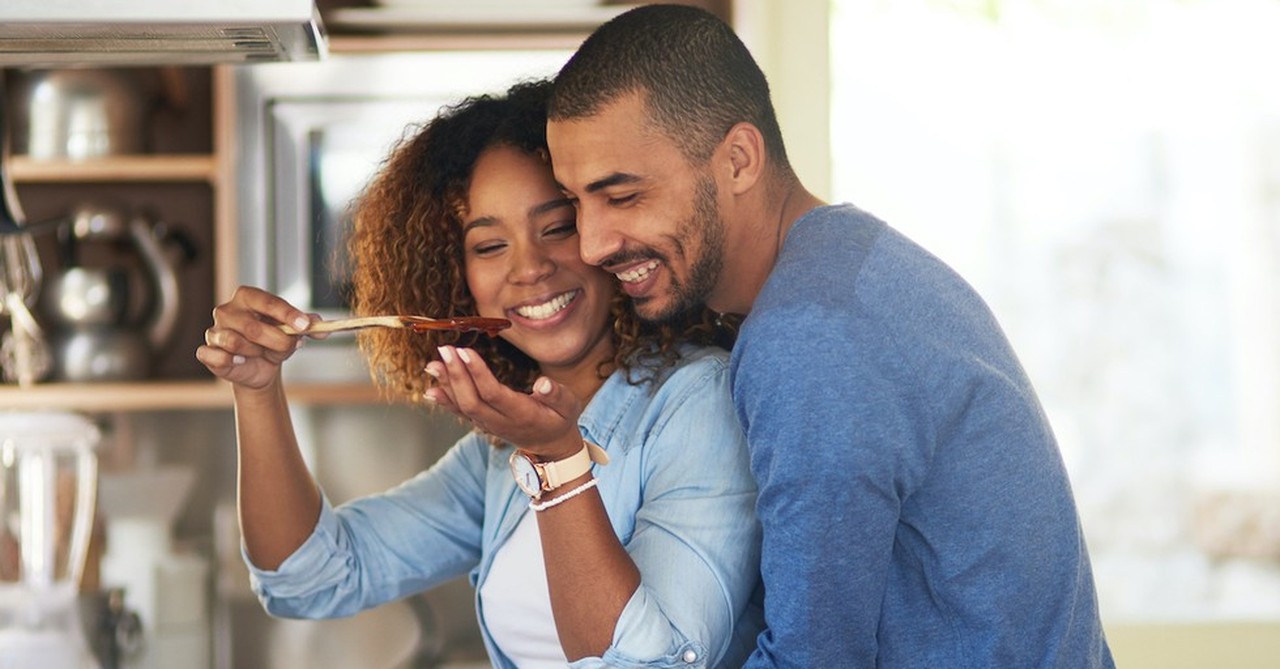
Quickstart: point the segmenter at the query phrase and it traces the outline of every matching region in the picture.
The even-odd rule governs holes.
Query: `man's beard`
[[[692,247],[698,255],[691,260],[688,282],[683,282],[671,272],[671,300],[664,309],[653,306],[654,298],[647,298],[636,304],[637,313],[645,320],[658,323],[675,323],[701,311],[719,279],[724,260],[725,225],[718,212],[716,186],[710,176],[704,175],[698,178],[692,212],[677,228],[677,245],[683,256],[689,259],[690,242],[696,240]]]

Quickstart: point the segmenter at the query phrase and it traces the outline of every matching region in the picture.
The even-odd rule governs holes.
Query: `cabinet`
[[[231,406],[230,386],[211,377],[194,358],[194,349],[202,342],[213,305],[229,296],[235,287],[236,263],[235,179],[233,73],[230,66],[179,68],[166,74],[180,87],[182,108],[170,114],[156,113],[145,129],[151,152],[83,160],[33,159],[19,152],[9,158],[8,169],[28,221],[41,221],[67,214],[72,207],[84,202],[106,203],[130,211],[146,210],[164,224],[180,229],[194,244],[195,257],[182,265],[179,278],[182,292],[179,325],[170,345],[161,352],[152,379],[125,383],[79,383],[45,382],[28,388],[0,385],[0,409],[71,409],[95,412],[148,410],[222,408]],[[360,402],[375,401],[378,395],[369,383],[319,384],[290,389],[291,400],[306,403]],[[39,235],[37,243],[46,272],[58,271],[56,240],[50,235]],[[24,73],[9,73],[11,82]]]

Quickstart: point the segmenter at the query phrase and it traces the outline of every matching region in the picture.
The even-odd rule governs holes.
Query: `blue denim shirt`
[[[578,422],[584,437],[604,447],[612,462],[595,468],[598,488],[615,531],[641,572],[642,581],[616,623],[611,646],[602,657],[580,659],[572,667],[692,667],[741,666],[763,625],[759,571],[760,529],[753,510],[756,494],[745,443],[729,396],[727,356],[719,349],[688,349],[660,386],[628,384],[623,373],[614,373],[594,396]],[[286,617],[324,618],[348,615],[425,590],[464,573],[476,587],[485,581],[495,555],[528,510],[528,498],[515,485],[508,464],[511,446],[493,447],[478,433],[463,436],[434,466],[396,488],[334,508],[326,500],[313,535],[275,571],[259,570],[248,560],[254,590],[270,614]],[[477,610],[488,651],[495,667],[515,667],[492,642],[477,597]]]

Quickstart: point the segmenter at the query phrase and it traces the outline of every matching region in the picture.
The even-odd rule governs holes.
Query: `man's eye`
[[[609,197],[607,201],[609,205],[614,206],[625,205],[635,200],[638,195],[633,193],[628,195],[613,197]]]

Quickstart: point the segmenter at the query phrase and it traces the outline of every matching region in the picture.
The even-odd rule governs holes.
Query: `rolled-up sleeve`
[[[747,446],[732,406],[726,366],[720,358],[707,358],[676,372],[654,399],[654,409],[637,466],[643,467],[640,504],[626,548],[641,572],[641,584],[624,609],[616,625],[612,645],[601,658],[586,658],[571,664],[575,667],[717,667],[729,653],[735,630],[759,582],[760,528],[754,513],[756,488],[750,473]]]
[[[315,528],[307,540],[274,571],[256,568],[242,545],[242,554],[250,571],[252,589],[268,612],[281,617],[325,618],[346,616],[426,589],[466,572],[479,562],[484,511],[484,481],[488,445],[470,435],[459,442],[431,468],[394,489],[334,507],[325,499]]]

